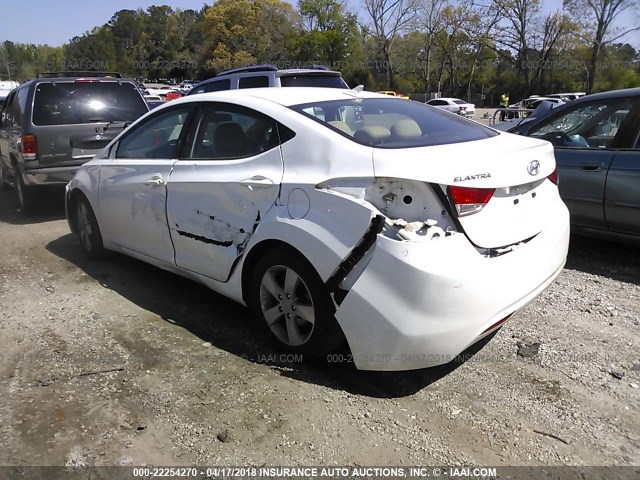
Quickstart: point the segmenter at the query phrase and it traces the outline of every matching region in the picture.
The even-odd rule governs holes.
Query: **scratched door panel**
[[[175,165],[168,182],[167,218],[175,250],[176,264],[180,267],[223,282],[228,279],[234,262],[243,252],[253,232],[265,214],[274,204],[278,196],[283,170],[280,148],[276,147],[257,156],[235,160],[181,160]]]

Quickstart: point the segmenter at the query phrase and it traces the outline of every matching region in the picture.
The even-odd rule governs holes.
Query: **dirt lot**
[[[245,309],[193,283],[117,254],[97,263],[85,259],[67,228],[60,195],[51,195],[47,212],[26,221],[17,211],[10,191],[1,193],[0,204],[0,465],[192,465],[317,465],[324,464],[371,465],[464,464],[479,465],[640,465],[640,258],[637,247],[574,238],[566,270],[542,296],[483,345],[468,352],[470,358],[439,368],[416,372],[385,374],[357,372],[350,363],[301,363],[277,353],[254,328]]]

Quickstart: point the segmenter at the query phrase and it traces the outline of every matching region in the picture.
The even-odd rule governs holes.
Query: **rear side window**
[[[280,143],[276,121],[259,112],[246,108],[233,105],[212,103],[202,105],[199,116],[195,122],[195,133],[189,141],[185,158],[194,159],[216,160],[247,157],[256,155],[274,148]]]
[[[489,128],[438,109],[431,108],[423,104],[396,98],[363,98],[310,103],[289,107],[294,110],[313,119],[322,125],[358,143],[379,148],[403,148],[420,147],[467,142],[493,137],[499,134]]]
[[[282,87],[321,87],[347,89],[349,88],[345,81],[338,75],[308,75],[288,75],[280,77],[280,82]]]
[[[221,91],[225,91],[230,89],[230,79],[226,79],[222,80],[214,81],[194,87],[188,94],[197,94],[210,92]]]
[[[269,77],[262,75],[258,76],[254,76],[244,77],[239,79],[238,88],[242,89],[245,88],[260,88],[269,86]]]
[[[33,123],[40,126],[50,125],[83,124],[97,122],[126,121],[133,121],[148,111],[148,107],[136,87],[131,82],[92,81],[90,82],[67,82],[41,83],[37,85],[35,95],[33,109]]]

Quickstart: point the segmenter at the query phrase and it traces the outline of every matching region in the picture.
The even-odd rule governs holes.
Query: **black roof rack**
[[[38,72],[35,78],[46,78],[79,77],[106,77],[123,78],[122,74],[118,72],[96,71],[59,71],[55,72]]]
[[[277,71],[278,67],[274,65],[268,64],[264,64],[262,65],[256,65],[238,68],[223,71],[216,75],[217,77],[231,74],[248,72],[271,71]]]

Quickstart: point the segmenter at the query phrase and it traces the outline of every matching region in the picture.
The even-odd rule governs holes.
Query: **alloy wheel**
[[[265,321],[272,332],[280,341],[289,346],[296,347],[303,345],[307,342],[313,333],[315,325],[315,311],[313,301],[308,287],[299,275],[291,268],[281,265],[275,265],[266,270],[262,278],[260,286],[260,304]]]
[[[87,252],[91,251],[93,246],[93,230],[90,218],[90,214],[87,206],[84,201],[79,201],[77,207],[77,224],[78,232],[82,245]]]

